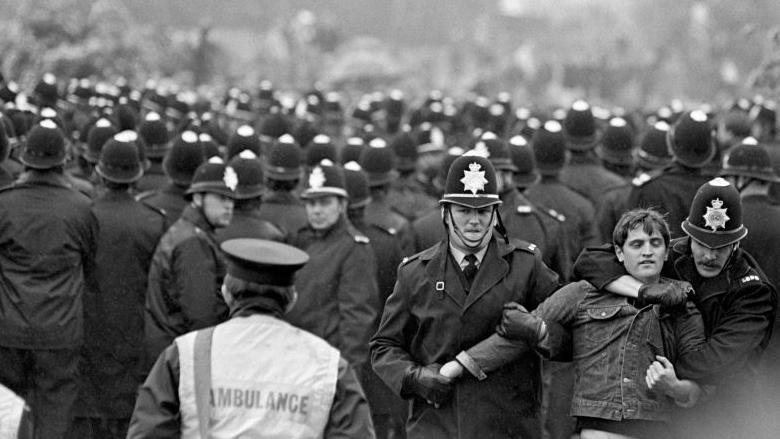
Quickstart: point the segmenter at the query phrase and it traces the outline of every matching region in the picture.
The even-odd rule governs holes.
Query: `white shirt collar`
[[[469,263],[465,259],[466,253],[456,248],[450,244],[449,247],[450,251],[455,259],[458,263],[461,268],[465,267]],[[479,267],[486,253],[488,245],[473,254],[478,258],[476,264],[478,268]]]

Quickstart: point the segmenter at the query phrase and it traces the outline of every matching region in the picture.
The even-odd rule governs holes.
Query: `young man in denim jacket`
[[[582,438],[667,437],[666,426],[673,403],[687,407],[696,403],[703,390],[694,381],[677,379],[672,363],[681,355],[694,350],[704,342],[704,325],[700,314],[692,302],[674,307],[655,304],[652,297],[634,299],[607,293],[583,280],[563,287],[544,302],[532,314],[516,303],[507,304],[498,332],[500,336],[523,341],[535,347],[542,334],[542,321],[559,323],[572,332],[572,357],[575,364],[575,383],[571,414],[577,418]],[[629,275],[657,290],[671,289],[682,295],[691,289],[689,283],[662,278],[660,272],[667,254],[670,237],[668,227],[659,213],[649,209],[639,209],[624,213],[613,231],[614,252]],[[472,373],[486,372],[499,366],[505,356],[502,351],[489,348],[491,338],[458,356],[459,363],[445,365],[442,373],[459,373],[461,364]]]

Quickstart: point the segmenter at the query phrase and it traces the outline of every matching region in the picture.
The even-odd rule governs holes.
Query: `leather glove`
[[[404,389],[421,397],[433,405],[437,407],[447,402],[451,397],[453,389],[453,379],[440,374],[439,371],[442,365],[434,363],[424,367],[421,366],[413,367],[404,379]]]
[[[659,304],[663,307],[672,307],[685,304],[688,298],[688,293],[693,291],[691,284],[685,281],[676,281],[667,283],[657,283],[645,284],[640,287],[638,294],[638,306],[644,306],[651,304]]]
[[[521,305],[515,302],[511,302],[504,305],[504,309],[501,322],[497,329],[497,333],[503,337],[514,340],[522,340],[532,346],[536,346],[539,341],[541,335],[543,323],[542,319],[532,314],[525,308]]]

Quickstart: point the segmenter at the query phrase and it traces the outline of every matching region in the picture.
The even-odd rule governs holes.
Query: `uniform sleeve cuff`
[[[484,372],[469,354],[462,350],[456,357],[456,361],[460,364],[467,370],[475,377],[480,381],[481,381],[487,378],[487,376]]]

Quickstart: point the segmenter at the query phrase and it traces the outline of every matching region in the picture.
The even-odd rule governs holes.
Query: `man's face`
[[[448,225],[448,230],[450,241],[455,247],[467,253],[475,251],[487,245],[492,235],[492,229],[495,224],[495,217],[493,214],[494,206],[490,206],[482,208],[473,208],[452,204],[449,208],[451,214],[447,214],[446,209],[443,209],[445,221]]]
[[[233,214],[234,200],[223,195],[212,193],[202,193],[193,195],[193,201],[202,211],[207,220],[213,227],[218,228],[229,226]]]
[[[345,203],[338,197],[334,195],[329,195],[305,200],[305,205],[309,223],[313,229],[318,230],[326,229],[334,225],[339,219],[344,212],[345,208]]]
[[[662,267],[667,255],[667,247],[660,232],[655,230],[650,234],[644,231],[642,226],[640,225],[629,231],[625,242],[622,247],[615,247],[615,252],[618,258],[623,264],[627,272],[635,278],[645,283],[655,282],[659,279]]]
[[[717,276],[724,268],[732,252],[736,245],[734,244],[712,249],[691,238],[690,243],[692,254],[697,271],[702,278],[711,278]]]

